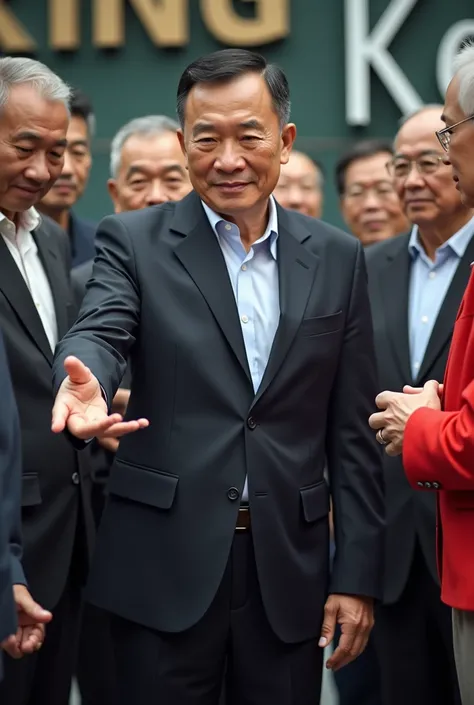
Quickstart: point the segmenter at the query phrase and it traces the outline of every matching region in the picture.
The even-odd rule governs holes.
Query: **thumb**
[[[404,385],[403,389],[403,393],[408,394],[418,394],[422,392],[424,388],[420,387],[414,387],[410,385]]]
[[[425,383],[425,384],[423,388],[424,390],[425,391],[435,395],[436,396],[438,396],[439,392],[439,388],[440,386],[438,381],[434,380],[430,380]]]
[[[324,648],[330,644],[334,637],[337,615],[337,610],[335,604],[334,606],[329,600],[326,604],[324,611],[324,618],[321,630],[321,636],[318,645],[322,648]]]
[[[42,623],[47,623],[51,621],[52,617],[51,612],[43,609],[39,604],[34,601],[29,592],[25,588],[20,594],[16,593],[16,602],[17,610],[21,612],[35,622]]]
[[[86,384],[91,378],[91,371],[85,366],[83,362],[76,357],[72,356],[68,356],[64,361],[64,368],[68,375],[71,383],[78,384]]]

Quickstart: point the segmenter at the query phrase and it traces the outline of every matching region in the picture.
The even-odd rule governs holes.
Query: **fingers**
[[[91,419],[84,414],[71,414],[68,419],[67,426],[70,433],[80,439],[84,440],[103,435],[116,425],[121,426],[122,418],[120,414],[115,414],[100,416]],[[118,435],[116,434],[108,434],[111,435]]]
[[[369,418],[369,425],[373,430],[377,430],[381,428],[384,428],[386,423],[383,412],[377,412],[372,414]]]
[[[23,628],[21,638],[21,642],[19,647],[22,654],[30,654],[40,649],[44,641],[45,633],[44,625],[34,625]]]
[[[149,426],[149,421],[144,418],[136,420],[116,423],[112,425],[101,434],[105,438],[120,438],[123,436]]]
[[[18,615],[18,622],[20,626],[26,626],[49,623],[53,617],[50,611],[45,610],[37,603],[32,598],[27,588],[23,585],[14,585],[14,597]]]
[[[345,633],[343,631],[337,647],[326,663],[326,667],[331,670],[335,671],[339,670],[354,660],[365,650],[368,640],[370,632],[363,630],[351,630]]]
[[[20,647],[22,634],[22,628],[19,628],[16,634],[10,636],[1,643],[1,648],[14,659],[20,659],[23,655]]]
[[[321,636],[318,645],[322,648],[326,647],[333,641],[336,625],[337,616],[338,612],[337,605],[329,596],[324,609],[324,618],[321,630]]]
[[[91,379],[91,371],[76,357],[72,356],[68,356],[64,362],[64,368],[68,375],[71,382],[77,384],[85,384]]]
[[[69,409],[67,405],[59,399],[54,404],[52,412],[52,422],[51,429],[53,433],[60,433],[64,430],[69,414]]]
[[[107,437],[99,437],[97,440],[101,446],[109,452],[116,453],[119,447],[119,439],[114,437],[109,438]]]
[[[403,388],[403,393],[408,394],[418,394],[422,392],[423,391],[423,387],[414,387],[410,385],[405,385]]]

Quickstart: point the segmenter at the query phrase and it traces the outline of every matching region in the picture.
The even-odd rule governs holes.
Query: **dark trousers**
[[[377,609],[374,630],[376,647],[381,669],[383,705],[461,705],[454,662],[451,617],[451,609],[441,602],[440,589],[429,572],[421,549],[417,547],[408,582],[400,600],[393,605],[381,606]]]
[[[218,705],[224,682],[226,705],[319,705],[323,651],[317,645],[317,640],[291,645],[281,642],[272,631],[265,614],[258,583],[251,534],[246,532],[236,532],[228,565],[221,584],[214,600],[204,617],[193,627],[181,633],[168,633],[158,632],[117,617],[112,620],[118,679],[119,703],[123,705]]]
[[[76,670],[76,676],[81,696],[81,705],[116,705],[118,699],[115,662],[110,623],[110,614],[92,605],[85,603],[83,607]],[[104,484],[98,482],[93,484],[92,497],[92,504],[96,526],[99,525],[105,503]]]
[[[7,655],[4,659],[4,678],[0,686],[0,705],[68,705],[75,657],[80,611],[80,587],[70,583],[66,588],[60,600],[53,611],[53,619],[46,629],[46,638],[41,650],[20,660],[13,660]]]

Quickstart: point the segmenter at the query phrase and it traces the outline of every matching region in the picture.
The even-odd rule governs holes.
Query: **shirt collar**
[[[278,217],[276,205],[274,198],[270,195],[269,202],[269,219],[264,233],[258,242],[263,242],[269,239],[270,241],[270,251],[274,259],[277,260],[277,250],[276,243],[278,236]],[[214,232],[218,238],[221,236],[217,229],[218,223],[228,223],[236,229],[236,226],[223,218],[213,210],[205,203],[201,201],[203,207],[210,224]]]
[[[460,259],[464,256],[467,247],[474,233],[474,216],[459,230],[437,249],[437,253],[449,249]],[[418,226],[414,225],[412,229],[408,246],[413,260],[420,254],[424,254],[424,250],[419,239]]]
[[[27,232],[31,232],[37,228],[41,221],[41,218],[38,212],[34,207],[30,207],[29,209],[20,214],[18,230],[23,230]],[[0,232],[11,239],[9,231],[10,229],[13,234],[13,238],[17,233],[17,229],[13,223],[0,211]],[[5,224],[13,225],[13,228],[4,229]]]

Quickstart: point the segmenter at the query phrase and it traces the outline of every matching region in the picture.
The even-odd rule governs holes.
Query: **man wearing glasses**
[[[439,554],[438,561],[441,577],[443,602],[453,607],[453,623],[455,654],[463,705],[474,705],[474,672],[472,655],[474,651],[474,343],[474,274],[470,277],[456,320],[443,389],[434,379],[441,380],[443,376],[430,371],[430,379],[421,390],[405,389],[405,393],[385,392],[378,395],[376,402],[381,411],[371,416],[370,425],[377,433],[377,439],[386,446],[387,456],[402,454],[405,471],[411,486],[427,495],[437,496],[439,511]],[[442,119],[447,126],[436,134],[452,167],[452,176],[465,207],[474,208],[474,44],[462,49],[455,62],[455,75],[448,88]],[[394,389],[393,385],[386,384],[388,389]]]
[[[386,167],[405,213],[412,225],[410,233],[374,246],[366,252],[377,355],[380,388],[401,391],[404,385],[422,386],[428,379],[443,379],[452,331],[459,305],[470,274],[470,264],[474,259],[474,211],[463,203],[452,179],[452,168],[445,163],[445,154],[435,134],[442,125],[440,119],[443,106],[428,106],[405,120],[396,136],[393,155]],[[386,457],[384,465],[387,530],[385,550],[384,601],[376,616],[375,643],[381,669],[383,705],[421,705],[453,705],[459,701],[452,643],[451,611],[441,602],[436,562],[435,532],[436,520],[436,499],[433,493],[416,493],[407,482],[401,458]]]

